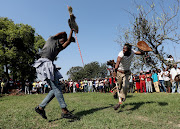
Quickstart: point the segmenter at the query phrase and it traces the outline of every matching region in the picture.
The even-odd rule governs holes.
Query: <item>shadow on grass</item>
[[[102,110],[108,108],[113,107],[113,104],[109,104],[111,105],[104,107],[94,108],[87,110],[81,111],[76,113],[75,115],[79,117],[79,118],[85,115],[91,114],[97,111]]]
[[[86,115],[91,114],[97,111],[105,109],[112,107],[113,107],[113,104],[109,104],[109,106],[104,107],[94,108],[87,110],[81,111],[76,113],[75,116],[77,116],[77,119],[71,120],[68,122],[73,122],[81,119],[81,117]]]
[[[49,122],[53,122],[64,118],[57,118],[55,119],[47,121]],[[72,113],[76,110],[72,110],[72,111],[69,112]]]
[[[133,95],[127,95],[126,98],[128,98],[135,97]]]
[[[127,109],[125,111],[131,111],[139,109],[143,104],[147,104],[158,103],[158,105],[162,106],[166,106],[169,104],[166,102],[159,102],[149,101],[147,102],[143,102],[131,103],[123,104],[121,107],[121,108],[122,109],[129,105],[134,106],[133,108]],[[121,109],[120,111],[117,113],[122,112],[123,112]]]
[[[113,104],[108,105],[110,106],[102,107],[94,108],[87,110],[81,111],[74,114],[74,115],[77,117],[68,121],[69,122],[73,122],[81,119],[82,116],[94,113],[94,112],[105,109],[112,107],[113,107]],[[49,122],[53,122],[61,119],[63,118],[56,118],[58,119],[50,120],[49,121]],[[75,110],[71,111],[71,114],[73,111]]]
[[[113,96],[114,99],[119,99],[117,93],[114,95]],[[133,95],[127,95],[126,98],[128,98],[135,97]]]

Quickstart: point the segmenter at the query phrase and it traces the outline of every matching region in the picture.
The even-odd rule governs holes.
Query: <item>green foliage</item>
[[[69,78],[73,80],[80,80],[86,78],[90,79],[93,78],[100,78],[98,77],[102,78],[106,77],[108,72],[107,69],[107,65],[105,63],[100,65],[97,61],[96,61],[85,65],[84,68],[79,66],[70,68],[70,69],[67,73],[68,76],[69,74]]]
[[[69,74],[69,78],[73,80],[78,80],[82,79],[84,75],[84,71],[83,67],[77,66],[75,67],[70,68],[70,69],[67,73],[68,76]]]
[[[19,24],[14,24],[14,23],[11,19],[1,17],[0,20],[0,65],[5,66],[5,74],[0,76],[4,77],[9,78],[9,72],[14,78],[15,79],[28,79],[33,80],[35,73],[31,65],[32,65],[37,57],[37,55],[36,54],[39,48],[42,48],[42,46],[45,42],[43,38],[39,35],[35,35],[35,29],[30,26],[31,25]]]
[[[35,94],[31,95],[19,96],[5,96],[0,98],[0,128],[5,129],[14,128],[31,129],[44,128],[48,129],[52,128],[63,129],[92,129],[131,129],[176,129],[180,128],[180,109],[179,111],[180,103],[180,99],[179,94],[156,93],[148,94],[134,93],[128,94],[126,101],[122,105],[118,111],[114,111],[113,106],[117,104],[118,100],[113,98],[111,93],[69,93],[63,95],[70,111],[74,110],[74,114],[81,119],[70,123],[68,119],[61,119],[61,110],[58,103],[56,99],[54,98],[45,109],[48,120],[44,120],[41,116],[34,111],[34,108],[44,99],[47,94],[41,94],[37,95]]]

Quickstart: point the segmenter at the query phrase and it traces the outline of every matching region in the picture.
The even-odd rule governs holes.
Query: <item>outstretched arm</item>
[[[145,53],[144,52],[136,51],[135,54],[138,55],[144,55]]]

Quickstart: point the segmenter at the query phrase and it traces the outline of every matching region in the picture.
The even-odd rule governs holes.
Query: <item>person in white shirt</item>
[[[166,92],[166,88],[164,84],[164,76],[165,70],[164,67],[162,72],[159,68],[158,73],[158,77],[160,84],[160,91],[163,92],[163,91]]]
[[[117,110],[120,106],[126,99],[127,94],[128,90],[129,83],[129,79],[128,79],[131,74],[130,68],[131,62],[135,54],[137,55],[141,55],[145,53],[141,53],[143,52],[133,50],[131,45],[127,43],[126,43],[123,48],[123,49],[118,55],[117,60],[114,71],[116,71],[113,73],[115,77],[117,74],[117,80],[119,85],[120,91],[120,92],[118,96],[119,96],[119,102],[118,104],[114,106],[114,110]]]
[[[169,67],[167,66],[164,73],[164,83],[167,88],[167,92],[170,93],[171,91],[171,87],[170,76]],[[163,71],[164,71],[164,70],[163,69]]]
[[[95,85],[96,93],[98,90],[99,84],[99,80],[97,79],[96,78]]]
[[[180,93],[180,83],[179,82],[175,80],[176,75],[180,74],[180,69],[177,68],[177,64],[175,64],[174,64],[172,69],[171,67],[170,73],[172,85],[172,93],[176,93],[175,92],[177,86],[177,92]]]
[[[94,81],[90,80],[88,82],[88,92],[91,92],[89,91],[93,92],[93,82]]]

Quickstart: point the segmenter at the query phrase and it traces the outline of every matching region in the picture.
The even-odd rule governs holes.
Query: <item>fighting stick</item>
[[[83,65],[84,68],[84,64],[81,52],[77,38],[76,32],[77,34],[78,32],[78,30],[74,31],[75,33],[75,37],[78,47],[80,54]],[[71,19],[72,14],[73,15],[72,11],[73,11],[72,7],[67,5],[68,10],[70,17],[70,21]]]
[[[116,86],[112,89],[110,90],[112,91],[116,89],[117,94],[119,99],[119,103],[123,102],[122,101],[120,97],[119,89],[117,81],[117,77],[116,80]],[[111,61],[107,61],[107,65],[110,65],[112,67],[113,71],[112,76],[115,76],[113,75],[115,66],[116,62],[115,64],[114,60],[109,60]],[[122,80],[121,80],[119,85],[122,85]],[[113,83],[113,78],[112,81]]]

